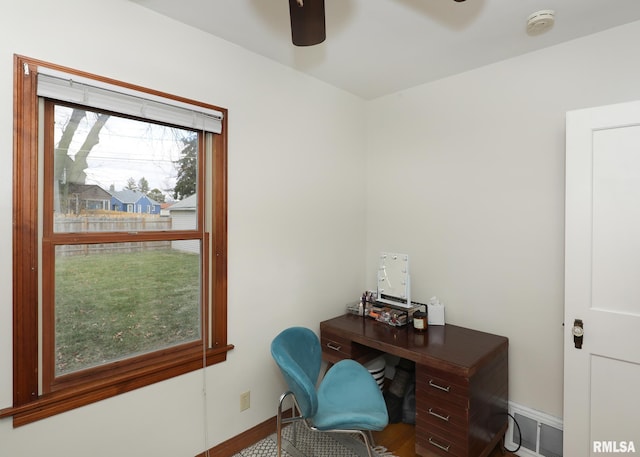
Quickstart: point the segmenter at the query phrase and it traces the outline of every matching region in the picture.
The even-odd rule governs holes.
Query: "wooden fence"
[[[138,232],[160,230],[171,230],[171,218],[165,216],[141,214],[121,213],[105,211],[96,214],[76,215],[56,215],[54,222],[54,229],[56,233],[117,232]],[[171,241],[153,241],[149,242],[137,242],[71,245],[56,246],[56,256],[122,253],[129,253],[153,250],[171,249]]]

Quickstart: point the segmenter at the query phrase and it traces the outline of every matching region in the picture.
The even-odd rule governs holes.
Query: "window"
[[[226,360],[226,352],[234,347],[226,342],[226,110],[27,58],[15,56],[14,175],[14,406],[0,412],[0,417],[13,415],[15,427],[124,392]],[[170,203],[167,214],[160,214],[161,202]]]

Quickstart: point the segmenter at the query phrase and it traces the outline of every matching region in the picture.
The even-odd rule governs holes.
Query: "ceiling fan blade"
[[[318,44],[324,41],[326,37],[324,0],[303,0],[303,3],[296,0],[289,0],[292,40],[294,45],[299,46],[310,46]]]

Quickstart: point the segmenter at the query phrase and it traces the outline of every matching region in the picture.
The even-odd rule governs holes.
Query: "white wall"
[[[0,420],[0,456],[102,456],[125,455],[192,456],[273,416],[282,383],[267,349],[277,331],[294,323],[317,328],[318,321],[341,312],[345,301],[355,299],[364,287],[373,287],[377,252],[391,250],[410,253],[414,299],[425,300],[437,293],[447,304],[447,321],[509,336],[511,344],[511,399],[555,416],[562,416],[562,362],[564,158],[564,114],[567,110],[640,98],[640,67],[633,48],[640,35],[640,22],[422,86],[367,103],[230,44],[174,22],[124,0],[30,0],[14,3],[0,18],[0,158],[0,214],[12,214],[12,55],[16,53],[227,107],[229,111],[229,342],[237,346],[224,363],[15,429],[9,419]],[[10,217],[0,218],[0,408],[11,406],[12,227]],[[239,413],[239,394],[251,389],[251,410]],[[398,208],[383,216],[373,204],[395,202]],[[364,165],[370,180],[361,180]],[[207,397],[203,402],[202,385],[206,383]]]
[[[510,400],[558,417],[562,417],[564,253],[564,161],[565,111],[640,98],[640,60],[635,58],[640,37],[640,21],[619,28],[421,86],[370,102],[368,109],[368,175],[373,177],[367,190],[367,279],[374,279],[379,251],[406,252],[410,255],[413,300],[425,301],[435,294],[446,303],[446,321],[510,337]],[[394,205],[386,214],[380,207]]]
[[[358,298],[364,284],[364,182],[359,179],[364,161],[364,101],[194,29],[174,22],[125,0],[28,0],[12,3],[0,16],[0,152],[0,196],[0,281],[0,409],[12,404],[12,221],[12,121],[13,53],[24,55],[229,108],[229,188],[228,341],[236,346],[226,361],[201,372],[192,373],[15,429],[10,418],[0,420],[0,457],[148,455],[174,457],[193,456],[275,415],[277,398],[285,386],[269,354],[269,343],[279,330],[294,324],[318,328],[318,322],[342,312],[346,301]],[[251,390],[251,409],[239,412],[239,395],[246,390]],[[203,401],[202,386],[206,375],[207,399]]]

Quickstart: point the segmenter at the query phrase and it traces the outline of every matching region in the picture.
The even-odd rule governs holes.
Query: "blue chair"
[[[321,367],[321,349],[320,342],[316,334],[308,328],[293,327],[282,331],[271,343],[271,354],[283,374],[289,390],[280,396],[277,413],[277,441],[278,457],[282,454],[282,424],[302,420],[312,431],[350,433],[359,433],[363,438],[369,457],[372,457],[371,447],[373,443],[371,432],[384,429],[388,423],[388,413],[384,399],[377,383],[368,370],[360,364],[352,360],[343,360],[330,367],[316,390],[316,384]],[[292,396],[294,405],[292,417],[283,418],[283,402],[288,396]]]

